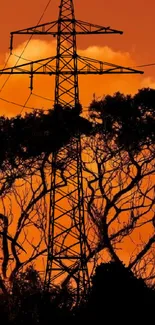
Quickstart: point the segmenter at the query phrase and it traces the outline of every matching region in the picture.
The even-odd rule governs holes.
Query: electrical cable
[[[16,54],[12,53],[12,55],[18,58],[28,62],[32,62],[31,61],[30,59],[27,59],[22,56],[22,57]]]
[[[5,69],[12,54],[10,53],[8,56],[8,57],[4,64],[3,69]],[[1,77],[3,73],[1,73],[0,75]]]
[[[26,101],[24,105],[23,104],[20,104],[13,101],[8,100],[4,98],[0,97],[0,101],[1,100],[9,104],[15,105],[16,106],[24,108],[22,107],[25,106],[23,107],[28,109],[35,110],[41,110],[42,112],[42,109],[29,106],[26,105]],[[45,111],[47,111],[46,109]]]
[[[23,112],[24,108],[28,108],[29,109],[35,110],[35,108],[30,107],[26,105],[28,102],[32,94],[32,92],[31,92],[27,99],[28,100],[26,100],[24,105],[18,104],[14,102],[7,100],[3,98],[0,98],[0,100],[4,101],[8,103],[13,104],[17,106],[22,107],[22,111],[21,109],[20,114]],[[27,47],[34,34],[32,34],[29,38],[29,39],[25,45],[25,46],[21,53],[18,57],[18,59],[15,64],[15,67],[21,58],[22,59],[23,59],[22,56],[24,54],[25,50]],[[41,16],[38,21],[36,26],[38,26],[42,19],[51,2],[51,0],[49,0]],[[7,78],[2,85],[0,89],[0,94],[7,83],[11,76],[11,73]],[[7,60],[6,61],[4,66],[3,69],[5,68],[10,58],[10,57],[12,54],[10,53]],[[24,60],[29,61],[31,60],[24,59]],[[18,55],[13,55],[16,56]],[[2,73],[1,74],[2,76]]]
[[[14,68],[22,57],[23,53],[24,53],[29,43],[34,35],[33,33],[29,38],[29,39],[25,45],[24,48],[21,53],[16,62],[14,66]],[[46,6],[45,7],[45,8],[42,14],[37,23],[36,27],[39,25],[45,13],[51,2],[51,0],[49,0]],[[3,84],[0,89],[0,94],[1,92],[10,78],[11,77],[11,73],[7,78]],[[6,62],[5,64],[7,64]],[[11,57],[11,54],[10,55]]]
[[[147,64],[139,65],[135,66],[135,68],[144,67],[155,66],[155,63],[151,63]]]
[[[30,98],[32,93],[30,93],[28,97],[25,102],[25,103],[22,108],[20,112],[20,116],[21,115],[23,111],[26,106],[26,105],[28,102]]]
[[[32,92],[32,95],[39,98],[52,102],[54,102],[54,100],[43,96],[37,94]],[[88,108],[86,109],[88,110],[84,109],[83,112],[89,112],[89,106],[81,106],[84,108]],[[44,110],[47,111],[47,109]]]
[[[5,69],[12,54],[10,53],[3,67],[3,69]],[[0,89],[0,93],[1,91],[4,87],[7,82],[7,81],[6,79],[2,86],[2,89]],[[2,72],[0,75],[0,78],[3,74]]]
[[[54,100],[40,95],[36,94],[32,92],[32,95],[39,98],[52,102],[54,102]]]

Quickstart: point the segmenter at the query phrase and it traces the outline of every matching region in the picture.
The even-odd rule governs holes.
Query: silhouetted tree
[[[143,277],[147,280],[153,281],[155,275],[154,260],[154,245],[155,241],[154,228],[154,193],[155,187],[154,183],[155,161],[154,125],[155,121],[155,90],[151,89],[142,89],[135,96],[124,95],[117,93],[112,96],[106,96],[100,101],[92,102],[90,106],[90,115],[94,122],[96,129],[96,134],[86,139],[85,146],[85,150],[89,155],[89,163],[83,163],[86,177],[87,189],[86,193],[89,225],[91,234],[88,247],[89,251],[88,258],[92,257],[101,252],[100,256],[109,258],[118,262],[121,258],[119,253],[119,249],[123,249],[124,245],[132,245],[134,252],[128,266]],[[133,245],[132,239],[136,238],[136,243]],[[135,235],[139,233],[139,238]]]
[[[117,252],[119,248],[133,236],[137,230],[144,234],[146,225],[150,225],[148,235],[144,240],[143,246],[138,246],[129,263],[129,267],[133,269],[135,273],[145,269],[148,278],[148,265],[151,261],[153,253],[153,245],[155,241],[154,232],[154,184],[153,179],[154,171],[154,102],[155,92],[151,89],[142,89],[134,96],[127,96],[117,93],[112,96],[107,96],[101,101],[91,103],[90,110],[91,122],[79,115],[80,109],[74,115],[74,111],[68,108],[50,111],[47,115],[39,112],[16,117],[9,119],[4,117],[0,118],[0,137],[2,145],[0,156],[0,174],[1,178],[0,191],[0,203],[1,213],[0,222],[2,270],[1,277],[1,289],[6,292],[5,280],[9,277],[11,284],[21,270],[45,253],[47,248],[46,237],[46,225],[48,206],[48,195],[51,189],[48,180],[51,170],[51,154],[60,150],[71,143],[79,134],[85,135],[82,139],[82,154],[89,158],[87,162],[83,162],[87,205],[87,257],[88,261],[92,259],[96,260],[108,253],[108,258],[119,262],[121,258]],[[64,170],[68,168],[67,161],[74,159],[74,152],[67,152],[68,156],[64,154],[60,165],[56,166],[59,170],[63,165],[62,176]],[[150,275],[151,282],[153,281],[154,273],[153,268]],[[13,224],[16,224],[12,235]],[[17,214],[13,206],[17,207]],[[144,264],[145,259],[150,262]]]
[[[0,119],[0,139],[1,143],[0,162],[0,169],[5,170],[9,165],[13,168],[17,168],[20,160],[21,160],[24,166],[29,158],[29,164],[31,159],[33,163],[36,158],[39,159],[42,154],[49,154],[57,151],[70,141],[71,138],[79,134],[89,134],[92,130],[92,125],[89,121],[78,114],[74,114],[74,110],[68,109],[63,109],[60,105],[59,109],[51,110],[46,114],[40,111],[35,111],[32,113],[26,113],[24,117],[20,115],[12,118],[2,117]]]
[[[53,288],[47,291],[44,287],[44,284],[39,274],[31,264],[25,271],[20,272],[14,277],[12,289],[9,289],[6,296],[3,292],[0,295],[0,301],[1,323],[11,325],[17,324],[17,325],[21,324],[25,325],[29,322],[35,324],[45,325],[50,324],[54,321],[68,321],[72,320],[73,314],[72,309],[74,301],[73,297],[69,288],[67,287],[62,289],[59,287]]]
[[[126,268],[122,263],[111,262],[109,263],[103,263],[97,267],[94,275],[92,279],[92,287],[88,302],[86,309],[86,314],[91,318],[95,320],[103,319],[105,320],[119,322],[120,324],[124,324],[124,322],[141,321],[147,319],[151,320],[153,316],[153,308],[155,301],[155,292],[147,287],[144,281],[140,278],[136,278],[130,269]]]
[[[138,91],[138,93],[133,96],[129,95],[125,95],[118,92],[112,96],[108,95],[99,101],[93,101],[90,105],[89,110],[91,118],[98,124],[100,122],[100,134],[104,134],[107,139],[113,141],[122,150],[132,151],[135,150],[136,152],[142,149],[144,145],[154,144],[155,138],[155,89],[145,88]]]

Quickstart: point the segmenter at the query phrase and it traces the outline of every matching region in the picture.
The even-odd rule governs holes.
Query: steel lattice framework
[[[72,278],[76,284],[78,295],[82,287],[85,291],[89,283],[89,277],[87,264],[88,258],[86,239],[84,194],[83,185],[81,150],[81,140],[79,135],[69,144],[54,154],[51,160],[52,166],[52,172],[51,181],[52,189],[50,195],[50,208],[48,238],[48,244],[47,265],[45,278],[45,282],[48,287],[52,284],[61,282],[66,283]],[[4,69],[0,73],[7,74],[30,74],[30,89],[33,90],[33,74],[42,74],[55,75],[55,108],[60,114],[61,110],[69,109],[79,115],[81,111],[81,107],[79,101],[79,96],[78,75],[98,74],[102,74],[143,73],[140,71],[84,57],[78,55],[77,50],[76,39],[77,35],[102,34],[122,34],[122,31],[120,31],[75,19],[73,0],[60,0],[59,15],[58,20],[24,29],[16,31],[11,33],[10,48],[11,52],[13,49],[13,38],[14,34],[19,34],[52,35],[57,38],[57,45],[56,56],[51,57]],[[58,167],[62,165],[66,167],[63,169]]]

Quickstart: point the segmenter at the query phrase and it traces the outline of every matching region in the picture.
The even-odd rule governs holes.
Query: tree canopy
[[[130,95],[125,95],[118,92],[113,95],[107,95],[101,100],[91,102],[89,109],[92,119],[101,124],[99,129],[109,140],[113,140],[120,148],[131,151],[133,149],[137,151],[141,150],[142,146],[149,144],[154,144],[155,138],[155,90],[149,88],[139,89],[138,93],[132,96]]]
[[[91,265],[92,276],[97,264],[104,260],[116,263],[100,267],[101,273],[96,270],[97,281],[94,288],[102,288],[100,274],[108,279],[109,287],[111,274],[120,272],[125,279],[130,278],[131,282],[135,283],[134,276],[142,277],[148,285],[154,287],[155,271],[154,265],[155,223],[155,202],[154,198],[155,188],[154,178],[155,170],[155,133],[154,129],[155,117],[155,89],[140,89],[134,96],[118,93],[106,96],[101,100],[91,102],[89,109],[89,118],[82,117],[68,108],[52,110],[46,114],[37,111],[10,119],[4,116],[0,118],[0,138],[1,142],[0,161],[0,222],[1,268],[0,287],[5,296],[7,292],[7,282],[9,278],[10,288],[20,295],[28,293],[34,289],[42,291],[42,281],[35,277],[35,285],[27,285],[29,282],[28,275],[36,275],[32,268],[22,274],[29,265],[47,253],[47,223],[49,203],[48,195],[51,189],[49,179],[52,167],[51,158],[55,152],[63,152],[57,170],[62,169],[60,176],[64,182],[65,176],[74,160],[74,146],[69,145],[82,134],[82,157],[87,158],[82,160],[86,218],[87,240],[87,260]],[[121,264],[121,253],[127,245],[132,246],[130,259],[126,260],[127,270]],[[54,293],[60,301],[61,307],[65,304],[59,290]],[[116,276],[111,289],[112,295],[114,286],[116,293],[119,289],[116,284],[118,280]],[[134,288],[142,288],[140,280]],[[67,312],[73,302],[69,299]],[[104,291],[108,290],[104,281]],[[71,149],[63,151],[66,147]],[[65,294],[68,298],[68,290]]]
[[[86,119],[78,115],[74,115],[74,111],[67,109],[63,109],[60,107],[55,110],[51,110],[46,114],[40,111],[35,111],[32,113],[26,113],[25,116],[18,115],[10,119],[4,116],[0,117],[0,140],[1,144],[0,159],[0,169],[5,169],[9,163],[11,167],[17,167],[19,161],[21,160],[23,163],[29,159],[33,160],[40,157],[42,153],[43,154],[49,154],[53,152],[57,151],[64,146],[70,141],[72,137],[76,137],[79,133],[82,134],[89,134],[92,130],[92,124]]]

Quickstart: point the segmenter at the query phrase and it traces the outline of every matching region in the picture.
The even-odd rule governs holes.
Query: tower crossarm
[[[9,48],[12,53],[13,47],[13,37],[15,34],[20,35],[18,34],[29,35],[51,35],[55,37],[59,35],[79,35],[100,34],[123,34],[123,31],[112,29],[111,30],[110,26],[106,27],[95,24],[94,24],[80,20],[72,19],[64,19],[64,18],[58,20],[34,26],[19,30],[11,32],[10,35],[10,46]],[[75,26],[75,30],[73,30],[70,26],[70,28],[65,28],[67,23],[69,27],[71,23],[72,24],[73,22]],[[60,31],[58,27],[60,23],[65,26]]]
[[[112,29],[111,30],[110,26],[106,27],[99,25],[95,24],[80,20],[76,20],[76,34],[80,34],[84,35],[89,34],[123,34],[123,31]]]
[[[123,31],[112,29],[111,30],[110,26],[106,27],[99,25],[80,20],[66,19],[62,19],[62,21],[59,20],[46,23],[35,26],[30,27],[23,29],[11,32],[10,35],[12,36],[16,34],[30,34],[47,35],[51,35],[55,36],[61,33],[61,35],[67,35],[76,33],[77,34],[104,34],[123,34]],[[76,31],[70,30],[65,29],[60,32],[55,28],[59,22],[63,23],[75,23]]]
[[[31,62],[26,63],[11,67],[6,68],[2,70],[1,69],[1,74],[5,74],[9,75],[12,74],[17,75],[21,74],[23,75],[25,74],[30,75],[30,88],[32,92],[33,88],[33,76],[34,74],[43,75],[56,75],[56,56],[52,56],[54,57],[49,57],[47,58],[34,61],[29,61]]]
[[[10,53],[12,53],[13,47],[13,38],[15,34],[30,35],[53,35],[55,37],[57,34],[57,28],[58,20],[54,21],[38,25],[34,26],[19,30],[11,32],[10,35],[10,45],[9,50],[10,48]]]
[[[43,74],[51,74],[52,71],[54,75],[55,73],[55,68],[56,60],[56,56],[52,56],[44,59],[37,60],[22,64],[13,66],[12,67],[8,67],[2,70],[0,70],[2,74],[36,74],[34,73]]]
[[[33,61],[19,65],[11,67],[6,68],[2,70],[0,70],[0,74],[26,74],[30,75],[30,89],[33,90],[33,74],[48,75],[57,75],[59,72],[59,75],[70,75],[70,76],[75,74],[74,67],[68,64],[68,67],[59,68],[59,71],[57,71],[56,66],[56,62],[57,56],[52,56],[54,57],[49,57],[44,59]],[[143,74],[143,71],[134,69],[129,67],[126,67],[90,58],[77,55],[77,65],[78,67],[76,73],[77,75],[100,74],[98,75],[107,74]],[[65,58],[70,58],[70,55],[65,55]]]
[[[106,74],[126,74],[130,73],[130,74],[134,73],[139,74],[143,74],[144,72],[140,70],[138,70],[128,67],[126,67],[110,63],[98,60],[91,58],[80,56],[79,55],[77,60],[78,62],[78,74],[101,74],[99,75]]]
[[[57,31],[55,28],[57,26],[58,20],[50,22],[42,24],[41,24],[34,26],[29,27],[22,29],[14,31],[13,30],[10,34],[11,36],[15,34],[43,34],[44,35],[48,34],[53,35],[58,32]]]
[[[76,72],[78,74],[97,74],[120,73],[132,73],[141,74],[145,73],[143,71],[132,68],[114,64],[94,59],[86,57],[78,56],[77,55],[78,68]],[[57,73],[55,65],[56,61],[56,56],[52,56],[54,57],[51,57],[39,60],[33,61],[15,66],[6,68],[2,70],[0,70],[0,74],[30,74],[28,75],[35,74],[41,74],[56,75]],[[70,65],[70,68],[68,67],[62,69],[62,71],[60,68],[59,74],[65,75],[69,75],[69,74],[73,75],[75,73],[73,68]],[[65,56],[65,58],[69,57],[71,56]]]

